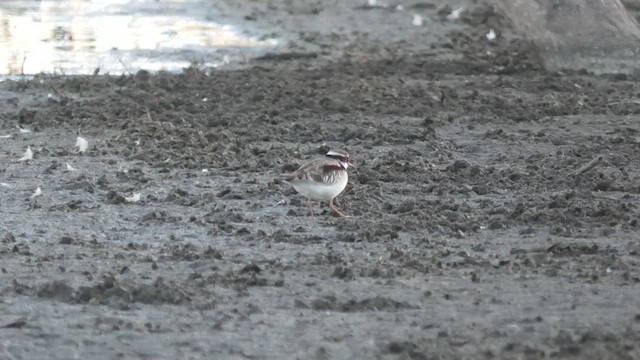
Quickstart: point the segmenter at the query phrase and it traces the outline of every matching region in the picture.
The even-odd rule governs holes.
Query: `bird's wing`
[[[323,158],[318,158],[307,162],[294,172],[289,174],[280,175],[287,181],[300,181],[298,182],[310,181],[322,183],[326,177],[333,171],[342,169],[337,161],[333,159]]]

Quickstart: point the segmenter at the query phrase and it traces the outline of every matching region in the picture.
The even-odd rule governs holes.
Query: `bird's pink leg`
[[[340,217],[351,217],[347,215],[346,215],[341,212],[334,206],[333,201],[333,197],[329,202],[329,207],[334,213]]]
[[[307,203],[308,211],[308,216],[312,216],[313,214],[313,203],[311,199],[308,199]]]

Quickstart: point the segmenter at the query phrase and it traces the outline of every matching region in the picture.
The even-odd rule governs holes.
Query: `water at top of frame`
[[[194,0],[46,0],[28,1],[0,1],[0,76],[9,77],[47,73],[71,75],[90,74],[99,67],[102,74],[134,73],[141,69],[156,71],[160,70],[179,71],[194,63],[206,66],[216,66],[229,61],[240,60],[248,54],[273,48],[278,42],[274,39],[260,39],[244,34],[238,29],[215,18],[216,11],[212,1]]]

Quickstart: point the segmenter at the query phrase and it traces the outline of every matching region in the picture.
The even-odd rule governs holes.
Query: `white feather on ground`
[[[485,35],[488,40],[491,41],[495,40],[497,36],[494,30],[493,29],[489,29],[491,30]]]
[[[42,192],[40,187],[37,187],[37,188],[31,196],[31,198],[38,197],[36,196],[41,196]]]
[[[83,153],[84,152],[88,149],[89,145],[88,141],[85,139],[79,136],[78,135],[77,140],[75,146],[79,148],[79,152]]]
[[[134,193],[133,195],[129,197],[125,197],[125,201],[128,202],[136,202],[140,201],[141,197],[141,193]]]
[[[33,159],[33,153],[30,147],[29,145],[27,149],[21,158],[20,157],[19,161],[27,161]]]
[[[417,26],[422,26],[423,24],[423,17],[418,14],[414,14],[414,17],[412,21],[412,25]]]
[[[451,12],[448,16],[447,14],[447,19],[451,21],[455,21],[455,20],[459,19],[461,14],[465,9],[464,7],[459,7]]]

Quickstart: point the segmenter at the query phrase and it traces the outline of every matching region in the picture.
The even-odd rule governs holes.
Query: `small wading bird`
[[[312,210],[312,200],[323,201],[329,201],[329,208],[337,215],[341,217],[348,217],[334,206],[333,199],[341,193],[346,187],[348,180],[348,175],[347,170],[349,166],[354,166],[350,162],[349,153],[338,151],[330,151],[323,157],[314,159],[306,163],[293,173],[282,174],[281,178],[291,184],[297,192],[307,197],[310,211]]]

